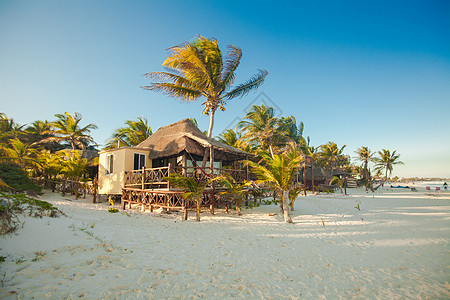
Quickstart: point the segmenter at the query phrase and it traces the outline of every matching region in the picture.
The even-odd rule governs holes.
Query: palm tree
[[[188,102],[194,101],[203,96],[207,100],[202,103],[204,106],[204,113],[210,116],[210,123],[208,131],[208,137],[211,137],[214,124],[214,116],[217,109],[225,110],[226,101],[237,97],[241,97],[253,90],[255,90],[263,83],[268,71],[261,70],[246,82],[237,86],[232,88],[235,78],[235,71],[239,65],[242,55],[242,50],[232,45],[228,45],[229,51],[228,56],[224,59],[220,50],[216,39],[208,39],[201,36],[191,42],[185,43],[169,48],[170,54],[163,63],[163,66],[169,69],[169,72],[153,72],[143,75],[152,80],[157,80],[157,82],[153,82],[148,86],[141,87],[148,90],[159,91]]]
[[[242,57],[242,50],[232,45],[228,45],[229,51],[228,55],[224,60],[216,39],[208,39],[201,36],[191,42],[185,43],[169,48],[170,56],[164,61],[163,66],[168,68],[169,72],[153,72],[143,75],[152,80],[156,80],[148,86],[141,87],[148,90],[160,91],[170,96],[179,98],[183,101],[191,102],[203,97],[207,100],[201,104],[205,106],[203,112],[210,117],[210,122],[208,132],[208,137],[212,137],[215,113],[218,108],[223,111],[227,100],[243,96],[253,90],[256,90],[263,82],[268,73],[267,71],[261,70],[247,81],[232,88],[235,78],[235,71],[239,64]],[[202,167],[206,167],[207,152],[207,148],[205,151]],[[213,166],[213,157],[211,148],[210,165]]]
[[[152,130],[146,118],[142,116],[137,118],[137,121],[127,120],[125,123],[126,126],[118,129],[114,132],[111,139],[107,143],[105,149],[111,149],[124,146],[131,147],[138,145],[152,135]]]
[[[229,174],[217,177],[213,180],[218,182],[226,188],[226,190],[220,193],[225,195],[229,195],[236,204],[237,215],[241,215],[242,199],[251,192],[246,188],[251,185],[251,182],[245,181],[242,183],[237,183]]]
[[[324,167],[330,171],[330,175],[333,176],[333,173],[340,163],[345,160],[345,156],[343,155],[343,151],[346,146],[347,145],[345,145],[340,148],[338,147],[336,143],[330,141],[326,144],[320,146],[320,154],[319,152],[320,159]]]
[[[5,156],[0,159],[5,160],[12,160],[17,161],[18,164],[23,168],[29,165],[36,166],[41,164],[36,161],[36,150],[29,145],[22,142],[17,138],[16,138],[9,141],[9,145],[0,145],[0,151],[2,151]]]
[[[244,131],[243,139],[250,143],[259,145],[262,150],[268,150],[270,146],[278,146],[282,139],[282,132],[279,127],[279,123],[274,111],[273,107],[268,107],[263,104],[259,105],[253,105],[250,111],[246,115],[243,120],[239,122],[238,127],[243,133]]]
[[[23,134],[23,127],[26,125],[20,125],[17,123],[11,118],[7,117],[4,113],[0,113],[0,142],[6,142],[11,139],[13,138],[17,138],[19,135]]]
[[[63,166],[63,162],[62,158],[58,155],[53,153],[52,154],[50,150],[42,150],[39,154],[39,158],[38,158],[41,163],[43,167],[43,171],[46,178],[49,177],[54,179],[58,175],[61,173]]]
[[[176,187],[181,188],[184,192],[182,195],[186,201],[191,202],[196,202],[196,220],[200,223],[200,213],[203,196],[204,191],[208,185],[212,181],[196,181],[194,178],[186,177],[176,173],[172,173],[169,177],[166,177],[162,180],[167,180],[172,185]]]
[[[311,159],[309,159],[309,160],[311,164],[311,178],[312,192],[316,191],[315,190],[314,181],[314,166],[315,164],[318,160],[318,152],[317,154],[318,147],[310,146],[309,145],[309,136],[308,138],[308,144],[303,150],[304,154]]]
[[[72,180],[79,180],[82,175],[86,173],[89,162],[87,159],[81,157],[80,152],[78,151],[72,151],[64,150],[63,152],[66,159],[64,160],[63,164],[62,173],[66,175],[68,178],[72,178]]]
[[[388,171],[391,175],[393,168],[394,165],[401,165],[405,164],[403,162],[399,160],[400,154],[396,155],[396,150],[394,150],[391,155],[390,150],[383,149],[377,153],[380,156],[375,158],[375,163],[376,161],[375,168],[378,170],[385,170],[385,181],[387,181],[388,175]]]
[[[265,183],[271,186],[276,191],[281,192],[281,204],[285,221],[287,223],[293,223],[289,213],[289,209],[287,201],[289,197],[289,192],[292,188],[292,182],[295,174],[300,166],[302,160],[302,156],[294,147],[288,150],[290,151],[280,154],[276,154],[265,152],[262,153],[266,166],[249,161],[246,162],[251,168],[258,178],[257,183]]]
[[[306,142],[303,136],[304,125],[302,121],[297,126],[297,122],[295,117],[291,115],[292,116],[285,117],[281,117],[279,120],[279,130],[281,130],[283,134],[283,136],[288,140],[286,141],[294,142],[299,145],[301,146],[305,146]]]
[[[236,131],[232,129],[227,129],[219,135],[219,136],[215,138],[222,143],[242,150],[248,152],[252,152],[253,150],[250,144],[245,141],[242,137],[241,133]]]
[[[369,187],[370,187],[373,192],[373,188],[372,181],[370,171],[368,167],[368,163],[373,161],[373,157],[374,153],[367,147],[366,146],[362,146],[355,151],[355,152],[358,156],[355,158],[362,162],[361,167],[362,174],[365,181],[366,191],[367,191]]]
[[[68,141],[70,143],[72,150],[76,150],[77,148],[84,149],[89,142],[94,142],[93,139],[89,134],[91,129],[97,129],[98,127],[94,124],[91,123],[81,128],[79,124],[81,121],[82,115],[76,112],[72,115],[66,111],[65,114],[55,114],[57,121],[51,123],[52,129],[54,136],[43,139],[40,143]]]

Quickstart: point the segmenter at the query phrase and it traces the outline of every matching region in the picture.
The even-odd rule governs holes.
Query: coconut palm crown
[[[400,155],[396,154],[396,150],[394,150],[391,154],[390,150],[383,149],[377,153],[380,156],[375,158],[375,163],[376,161],[375,168],[378,170],[385,170],[385,181],[387,181],[388,175],[388,171],[390,175],[391,174],[393,169],[393,166],[399,164],[401,165],[405,163],[399,160]]]
[[[114,132],[111,139],[107,143],[106,149],[110,149],[124,146],[131,147],[138,145],[152,135],[152,130],[146,118],[142,116],[137,118],[137,121],[127,120],[125,123],[126,126],[118,129]]]
[[[52,133],[56,136],[49,137],[39,142],[39,143],[56,142],[66,141],[70,144],[72,149],[76,150],[77,148],[84,149],[89,142],[93,142],[93,139],[90,135],[90,130],[99,128],[96,125],[91,123],[81,128],[79,124],[82,119],[82,115],[76,112],[72,115],[66,111],[65,114],[54,114],[57,120],[51,123]]]
[[[242,57],[242,50],[232,45],[227,46],[229,50],[228,56],[224,59],[216,39],[210,39],[200,36],[192,41],[169,48],[170,55],[166,59],[162,65],[169,70],[166,72],[152,72],[143,75],[153,81],[150,85],[141,87],[148,90],[160,91],[172,97],[180,98],[183,101],[191,102],[203,97],[207,100],[202,103],[204,107],[204,113],[210,116],[210,123],[208,131],[208,137],[211,137],[214,124],[214,116],[217,109],[224,110],[226,101],[234,98],[243,96],[253,90],[255,90],[263,83],[268,71],[261,70],[247,81],[234,87],[235,73]]]

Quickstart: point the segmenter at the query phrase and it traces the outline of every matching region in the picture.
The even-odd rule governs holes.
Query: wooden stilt
[[[183,215],[184,219],[184,220],[188,220],[188,210],[185,206],[184,211],[184,217]]]
[[[152,214],[154,209],[153,205],[150,205],[150,211]]]
[[[226,204],[225,206],[227,215],[229,212],[229,207],[228,206],[230,205]]]
[[[122,209],[125,210],[126,208],[126,201],[123,201],[122,199]]]
[[[213,216],[214,214],[214,205],[211,204],[210,207],[210,212]]]

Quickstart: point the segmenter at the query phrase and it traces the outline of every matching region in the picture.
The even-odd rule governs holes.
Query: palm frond
[[[239,65],[242,57],[242,50],[232,45],[228,45],[229,50],[228,55],[224,65],[224,68],[222,74],[222,90],[225,91],[229,89],[232,85],[234,83],[235,75],[235,71]]]
[[[268,73],[266,70],[258,70],[260,71],[256,74],[246,82],[237,86],[237,87],[232,90],[224,95],[222,98],[232,99],[237,97],[241,97],[245,95],[251,91],[257,89],[264,81]]]
[[[177,97],[183,99],[181,100],[190,101],[194,101],[198,99],[203,94],[200,91],[184,87],[179,86],[175,84],[169,83],[151,83],[151,85],[149,86],[142,86],[143,89],[163,92],[163,93],[172,97]]]

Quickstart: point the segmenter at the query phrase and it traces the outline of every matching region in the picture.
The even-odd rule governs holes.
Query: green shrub
[[[119,210],[115,208],[111,208],[107,211],[111,213],[115,213],[119,212]]]
[[[34,183],[28,178],[27,174],[19,165],[11,163],[0,163],[0,178],[8,185],[13,188],[17,191],[33,191],[38,193],[41,192],[42,188]]]

